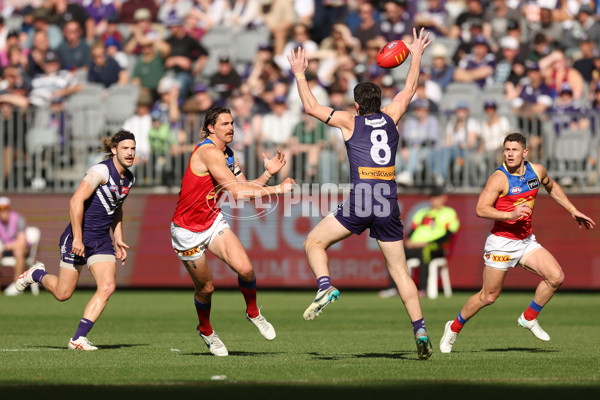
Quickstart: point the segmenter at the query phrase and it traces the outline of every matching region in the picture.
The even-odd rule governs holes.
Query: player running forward
[[[340,129],[346,144],[350,164],[352,188],[349,197],[336,210],[321,221],[309,234],[304,243],[304,247],[310,267],[317,279],[318,291],[314,300],[304,313],[304,319],[310,320],[318,316],[327,305],[338,298],[339,292],[331,283],[326,249],[353,234],[359,235],[369,227],[371,237],[376,239],[383,253],[389,272],[397,287],[408,314],[412,322],[419,358],[426,359],[432,355],[432,347],[424,322],[417,289],[408,272],[403,243],[403,231],[397,199],[397,187],[395,181],[395,154],[399,139],[397,126],[416,90],[422,54],[431,41],[422,28],[419,37],[413,28],[413,42],[407,46],[413,56],[404,89],[396,95],[391,103],[381,109],[381,89],[371,82],[360,83],[353,89],[357,115],[344,111],[336,111],[317,102],[308,85],[304,73],[308,64],[304,49],[300,48],[288,57],[306,113],[330,125]]]
[[[552,297],[564,280],[564,273],[555,258],[537,242],[531,226],[533,207],[541,183],[554,201],[564,208],[579,225],[589,230],[594,228],[595,224],[593,220],[577,210],[569,200],[560,186],[548,176],[546,169],[541,165],[524,161],[528,153],[525,136],[513,132],[504,139],[503,153],[504,163],[489,178],[479,198],[476,210],[478,216],[495,221],[484,247],[484,258],[483,287],[478,293],[469,298],[454,321],[447,321],[440,345],[441,353],[451,353],[456,338],[466,322],[484,307],[493,304],[501,292],[504,280],[509,269],[519,265],[543,279],[537,287],[533,300],[517,320],[519,326],[528,329],[540,340],[549,341],[550,337],[540,326],[537,319],[539,313]]]
[[[124,265],[129,247],[123,240],[122,220],[123,216],[122,206],[134,182],[134,176],[128,169],[133,165],[136,145],[135,136],[126,130],[121,130],[111,137],[103,139],[104,151],[108,153],[105,160],[91,167],[70,200],[70,223],[62,235],[59,243],[61,255],[60,272],[58,276],[46,273],[44,263],[37,262],[20,276],[16,283],[17,289],[23,291],[34,282],[39,282],[59,301],[67,301],[74,292],[83,266],[87,265],[92,274],[97,286],[96,292],[86,306],[75,335],[69,340],[68,349],[77,350],[98,350],[87,338],[88,333],[105,308],[111,295],[115,291],[116,268],[116,258]],[[114,243],[110,235],[111,227],[113,231]]]
[[[199,322],[197,330],[212,354],[219,356],[228,356],[227,349],[210,324],[211,298],[214,290],[211,271],[208,266],[205,253],[207,249],[230,266],[238,275],[238,284],[246,303],[246,318],[256,326],[263,337],[268,340],[272,340],[277,336],[274,328],[260,313],[256,300],[256,277],[248,256],[240,241],[229,227],[218,205],[219,198],[225,190],[231,193],[236,200],[257,198],[291,192],[294,182],[291,178],[287,178],[278,186],[265,186],[271,176],[279,172],[286,162],[284,156],[278,151],[272,159],[264,159],[265,171],[259,178],[253,181],[247,181],[236,160],[234,153],[228,146],[232,141],[234,133],[234,121],[229,109],[221,107],[213,107],[207,112],[201,134],[201,141],[193,152],[183,178],[178,202],[171,225],[172,246],[187,270],[195,286],[194,300]]]

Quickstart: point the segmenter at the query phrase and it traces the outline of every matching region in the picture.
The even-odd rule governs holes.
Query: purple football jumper
[[[67,226],[60,239],[59,243],[62,261],[68,264],[77,265],[85,265],[90,256],[101,254],[110,255],[115,255],[113,243],[110,234],[110,229],[113,223],[116,209],[124,202],[135,179],[131,171],[127,170],[123,179],[115,167],[112,157],[99,163],[108,166],[109,178],[107,182],[98,186],[93,196],[87,199],[84,204],[84,212],[82,224],[82,238],[85,249],[85,258],[72,254],[72,243],[73,237],[71,223]]]
[[[378,113],[365,116],[356,116],[353,136],[345,142],[350,165],[351,185],[351,191],[349,196],[334,212],[334,216],[342,225],[353,233],[359,235],[369,227],[371,237],[384,241],[395,241],[403,239],[403,228],[400,218],[400,212],[397,200],[397,188],[395,180],[395,165],[396,151],[399,140],[399,134],[395,124],[389,115],[382,113]]]

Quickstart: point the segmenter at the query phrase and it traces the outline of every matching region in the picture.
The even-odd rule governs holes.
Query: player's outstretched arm
[[[392,102],[381,110],[389,115],[394,121],[396,125],[406,111],[407,108],[416,91],[420,72],[420,67],[422,54],[432,41],[429,38],[430,32],[425,33],[424,28],[421,28],[418,36],[415,28],[413,28],[413,39],[412,43],[406,45],[411,54],[411,64],[407,76],[405,86],[394,98]]]
[[[296,78],[298,91],[306,113],[329,125],[341,129],[345,140],[351,137],[354,127],[354,116],[350,113],[346,111],[335,111],[330,107],[320,105],[309,87],[304,74],[308,66],[308,61],[305,56],[305,50],[299,47],[296,51],[292,50],[291,54],[287,56],[289,62],[293,73]]]
[[[193,167],[197,163],[203,163],[213,179],[217,182],[219,189],[230,191],[235,199],[248,199],[259,198],[267,196],[288,193],[292,191],[295,184],[294,180],[290,178],[286,178],[281,184],[273,186],[266,186],[262,187],[254,183],[238,180],[223,161],[223,152],[215,147],[211,146],[203,146],[192,158],[192,169],[201,169]]]
[[[585,228],[589,230],[595,228],[595,222],[589,217],[577,210],[575,206],[571,203],[560,185],[547,175],[547,170],[540,164],[534,164],[534,168],[539,175],[539,177],[546,190],[554,201],[563,207],[579,225],[580,229]]]

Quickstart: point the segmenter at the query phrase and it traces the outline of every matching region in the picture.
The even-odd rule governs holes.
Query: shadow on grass
[[[243,357],[254,356],[274,356],[284,354],[283,352],[257,352],[235,351],[230,351],[228,356],[239,356]],[[209,352],[208,351],[204,352],[181,353],[182,356],[204,356],[215,357]]]
[[[101,345],[97,346],[99,351],[100,350],[111,350],[124,348],[128,348],[145,346],[149,346],[149,344],[114,344],[112,345]],[[69,349],[65,346],[29,346],[32,348],[42,349],[63,350],[67,350]]]
[[[546,349],[534,348],[524,348],[512,347],[510,348],[493,348],[481,350],[479,351],[488,352],[509,352],[530,353],[555,353],[559,351],[557,350]]]
[[[380,359],[393,359],[412,360],[419,361],[417,357],[415,352],[402,352],[380,353],[372,353],[350,354],[339,354],[333,355],[325,354],[321,354],[313,352],[309,352],[308,355],[312,356],[314,359],[323,360],[332,360],[355,359],[369,358]]]
[[[37,385],[29,383],[25,385],[12,385],[0,384],[0,390],[3,398],[38,399],[42,396],[44,400],[61,399],[59,400],[81,399],[83,393],[86,400],[104,400],[111,398],[132,400],[141,399],[195,399],[199,398],[234,399],[288,400],[330,397],[338,399],[373,399],[405,397],[398,394],[418,393],[418,398],[423,399],[437,398],[450,399],[505,400],[508,396],[511,400],[522,399],[539,398],[543,396],[550,398],[572,397],[589,398],[598,392],[599,385],[562,385],[558,384],[546,385],[521,385],[473,383],[457,383],[445,381],[428,381],[420,384],[412,382],[382,382],[378,381],[357,383],[321,384],[314,382],[272,384],[251,382],[212,382],[200,381],[196,383],[178,384],[174,382],[144,386],[139,385],[133,386],[120,385],[108,386],[84,385]]]

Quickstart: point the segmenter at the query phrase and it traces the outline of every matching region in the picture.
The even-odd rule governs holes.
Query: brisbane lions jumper
[[[183,177],[178,201],[172,222],[178,226],[193,232],[202,232],[209,229],[221,211],[217,204],[222,192],[216,194],[215,189],[217,183],[208,172],[203,174],[198,174],[192,170],[190,161],[188,165]],[[232,172],[236,171],[236,165],[234,152],[227,146],[224,153],[224,161]],[[214,143],[209,137],[197,145],[190,158],[204,145],[214,146]]]
[[[536,172],[528,161],[525,161],[525,173],[520,176],[510,174],[507,170],[504,164],[496,169],[503,173],[507,179],[507,186],[505,192],[500,195],[494,206],[497,210],[510,212],[514,211],[517,206],[523,203],[527,203],[533,212],[534,205],[536,196],[540,186],[540,181]],[[495,221],[491,233],[495,235],[511,239],[523,239],[529,236],[532,232],[531,222],[532,218],[531,214],[526,217],[517,220],[505,221]]]

